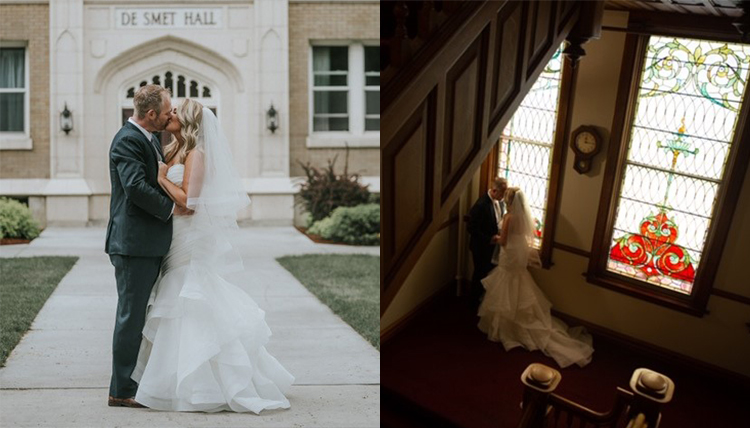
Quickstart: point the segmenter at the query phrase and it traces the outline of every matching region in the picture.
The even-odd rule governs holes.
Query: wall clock
[[[594,156],[601,150],[602,142],[602,137],[595,127],[591,126],[579,126],[571,135],[570,145],[575,155],[574,164],[574,169],[581,174],[588,172],[591,168],[591,162]]]

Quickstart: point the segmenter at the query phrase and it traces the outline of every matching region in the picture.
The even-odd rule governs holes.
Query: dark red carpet
[[[449,295],[439,298],[416,319],[393,338],[381,346],[381,382],[383,388],[410,400],[456,425],[467,428],[515,428],[521,415],[519,404],[524,389],[519,376],[530,363],[537,362],[559,369],[553,360],[540,353],[516,349],[506,353],[501,344],[489,342],[475,326],[479,318],[464,300]],[[655,360],[650,360],[642,355],[595,336],[593,362],[584,368],[572,367],[561,370],[563,380],[555,392],[594,410],[602,412],[608,411],[614,402],[616,387],[620,386],[627,390],[630,377],[636,368],[646,367],[669,376],[675,383],[675,398],[663,408],[661,428],[750,428],[750,394],[738,388],[726,385],[715,379],[700,377]]]

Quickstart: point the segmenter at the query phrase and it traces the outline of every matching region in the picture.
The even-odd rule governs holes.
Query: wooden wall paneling
[[[447,197],[453,190],[459,178],[465,174],[469,165],[481,148],[483,136],[482,120],[484,111],[485,81],[487,77],[486,68],[488,48],[489,25],[487,25],[461,57],[447,72],[444,111],[444,132],[443,155],[441,173],[441,205],[445,202]]]
[[[555,27],[556,17],[557,2],[545,1],[535,1],[529,3],[530,11],[528,15],[530,20],[527,33],[528,41],[528,63],[527,72],[528,78],[547,55],[545,55],[549,50],[556,35],[558,34]]]
[[[381,200],[384,211],[382,233],[381,292],[386,291],[392,276],[403,260],[403,254],[413,250],[416,243],[433,220],[434,207],[433,198],[436,130],[435,119],[437,96],[436,87],[406,121],[383,151],[381,155],[383,189]]]
[[[510,42],[495,36],[490,41],[488,28],[493,28],[504,7],[508,7],[516,2],[488,2],[483,4],[435,57],[433,61],[415,77],[382,113],[383,121],[381,153],[383,190],[382,208],[383,216],[381,279],[381,317],[438,229],[441,219],[445,219],[476,171],[496,144],[501,131],[541,72],[544,66],[575,23],[581,3],[576,1],[572,19],[557,33],[555,8],[551,6],[541,13],[542,29],[534,32],[533,37],[544,40],[536,45],[549,47],[532,55],[522,52],[518,59],[524,65],[512,68],[521,74],[520,90],[515,95],[508,97],[495,126],[482,129],[490,116],[491,85],[497,76],[486,71],[488,62],[487,49],[494,53],[497,49],[496,42],[506,48],[506,43],[512,43],[512,49],[518,49],[519,42],[517,36]],[[394,150],[409,137],[404,119],[411,116],[428,94],[433,95],[437,86],[436,101],[427,104],[436,106],[437,111],[431,114],[435,119],[435,128],[438,132],[432,145],[435,168],[423,172],[428,182],[431,173],[434,179],[432,200],[434,208],[429,222],[423,219],[418,227],[412,218],[409,231],[398,232],[409,237],[400,237],[397,249],[395,230],[391,231],[402,215],[402,209],[394,206],[395,196],[385,196],[400,183],[394,175]],[[470,80],[468,86],[475,86],[479,90],[475,105],[476,112],[460,118],[462,124],[470,123],[474,138],[469,146],[461,146],[462,142],[453,137],[453,128],[446,134],[446,121],[455,119],[453,104],[448,106],[449,82],[454,90],[460,82],[460,73],[449,76],[449,70],[466,70],[459,67],[461,58],[470,58],[469,63],[475,60],[475,56],[479,57],[479,68],[485,70],[476,81]],[[537,24],[527,16],[524,22],[529,28],[520,28],[525,39]],[[529,51],[530,45],[524,40],[522,51]],[[535,68],[527,65],[532,58],[536,63]],[[444,160],[445,155],[450,155],[450,160]],[[450,139],[450,148],[444,147]],[[474,53],[466,54],[473,49]]]
[[[491,50],[493,52],[492,65],[490,101],[490,116],[488,130],[494,128],[510,105],[509,101],[519,93],[523,77],[525,73],[524,48],[524,43],[526,39],[523,35],[527,33],[526,28],[528,24],[527,18],[528,4],[524,2],[511,2],[505,7],[499,10],[495,20],[493,44]]]

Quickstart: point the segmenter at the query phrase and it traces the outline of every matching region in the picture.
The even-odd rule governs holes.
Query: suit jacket
[[[492,200],[488,194],[483,194],[475,203],[472,207],[469,214],[468,232],[470,233],[470,250],[476,255],[486,256],[489,262],[491,258],[496,244],[491,243],[491,238],[498,233],[498,227]]]
[[[109,167],[111,183],[110,217],[107,229],[105,253],[146,257],[160,257],[166,254],[170,246],[172,237],[171,214],[173,202],[158,184],[158,161],[156,150],[161,154],[161,149],[158,144],[154,146],[139,129],[130,122],[126,122],[113,139],[109,153]]]

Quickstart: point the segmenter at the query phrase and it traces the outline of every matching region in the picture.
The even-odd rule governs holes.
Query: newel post
[[[559,384],[561,379],[560,372],[542,364],[534,363],[527,367],[521,376],[521,380],[525,386],[523,400],[521,404],[523,410],[523,414],[519,423],[518,428],[542,428],[548,407],[549,397]]]

